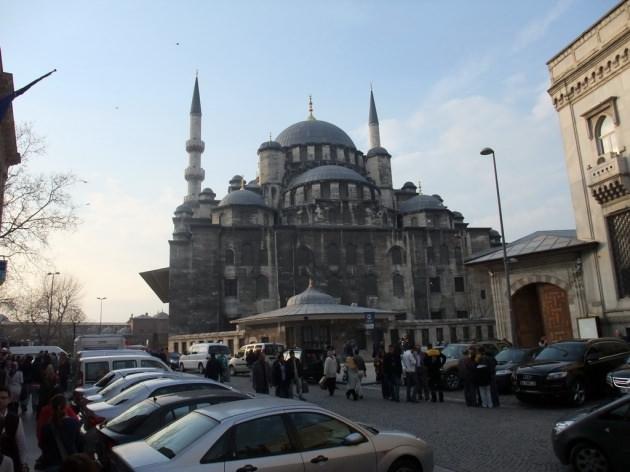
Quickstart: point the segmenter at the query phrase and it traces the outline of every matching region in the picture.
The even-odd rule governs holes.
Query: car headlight
[[[553,429],[554,434],[559,434],[566,429],[575,423],[575,421],[573,420],[568,420],[564,421],[561,421],[556,423]]]
[[[565,378],[568,374],[568,372],[566,371],[562,371],[558,372],[553,372],[548,374],[547,376],[547,380],[552,380]]]
[[[511,375],[512,373],[512,371],[508,370],[497,370],[496,373],[496,375]]]

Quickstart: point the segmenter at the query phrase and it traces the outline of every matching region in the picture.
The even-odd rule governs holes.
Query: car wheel
[[[609,464],[607,458],[598,446],[588,443],[583,442],[574,446],[571,451],[571,462],[575,471],[580,472],[606,472],[610,470]]]
[[[444,382],[447,390],[456,390],[460,388],[461,382],[461,381],[458,375],[455,371],[450,371],[448,372],[447,372],[444,378]]]
[[[416,460],[409,458],[402,458],[395,461],[389,469],[388,472],[421,472],[421,467]]]
[[[229,372],[230,376],[236,376],[237,374],[235,368],[233,366],[229,366]]]
[[[585,403],[586,399],[586,389],[583,381],[578,379],[573,381],[569,386],[569,402],[574,406],[581,406]]]
[[[205,370],[203,364],[199,363],[197,369],[198,369],[198,373],[200,374],[204,374],[205,372]]]
[[[179,370],[182,372],[186,371],[185,370],[184,365],[185,364],[181,363],[179,365]]]

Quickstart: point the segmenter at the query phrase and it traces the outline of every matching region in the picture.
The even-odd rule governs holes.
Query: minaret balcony
[[[186,150],[188,153],[195,152],[203,153],[205,148],[205,142],[199,139],[189,139],[186,143]]]
[[[587,168],[587,184],[591,190],[593,196],[597,202],[601,205],[613,202],[627,195],[630,195],[630,174],[628,162],[628,158],[620,154],[609,153],[608,155],[600,157],[596,166]]]
[[[193,167],[187,167],[185,170],[185,179],[188,180],[204,180],[205,176],[205,170],[201,168]]]

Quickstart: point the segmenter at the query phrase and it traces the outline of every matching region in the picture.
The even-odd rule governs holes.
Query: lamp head
[[[494,155],[494,152],[492,148],[486,147],[480,151],[480,155],[490,155],[490,154]]]

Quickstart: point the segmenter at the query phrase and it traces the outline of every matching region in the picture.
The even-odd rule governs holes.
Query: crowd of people
[[[292,349],[287,360],[282,352],[278,352],[275,360],[271,365],[268,363],[264,351],[248,352],[246,356],[246,361],[251,370],[252,385],[256,393],[265,394],[270,394],[272,386],[275,389],[275,395],[282,398],[292,398],[296,397],[303,400],[304,398],[303,394],[308,392],[308,386],[303,376],[302,364]]]
[[[41,454],[34,465],[34,469],[49,472],[69,472],[80,471],[93,472],[99,470],[98,465],[88,456],[81,453],[80,424],[75,412],[68,404],[66,398],[71,372],[70,360],[64,352],[58,355],[43,351],[34,357],[30,355],[20,356],[12,355],[9,349],[3,347],[0,351],[0,472],[27,472],[29,468],[27,462],[26,440],[23,421],[25,414],[31,409],[36,421],[36,434]]]

